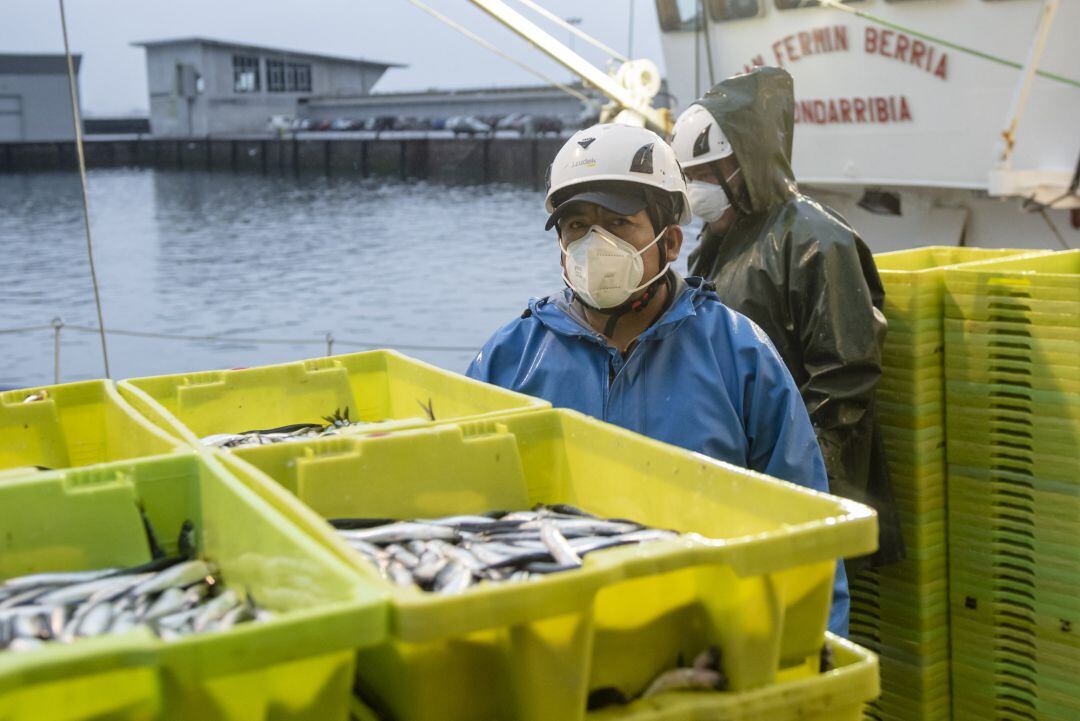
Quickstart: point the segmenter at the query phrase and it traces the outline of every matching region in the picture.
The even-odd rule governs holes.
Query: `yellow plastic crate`
[[[165,644],[143,629],[22,652],[0,652],[0,719],[7,721],[73,721],[85,719],[140,719],[220,721],[239,719],[346,719],[350,700],[355,648],[384,639],[387,626],[386,597],[311,538],[297,529],[208,455],[188,453],[12,478],[0,486],[0,526],[3,530],[0,579],[36,573],[137,565],[150,560],[150,550],[139,509],[143,508],[165,552],[176,552],[179,532],[184,520],[193,520],[200,554],[218,565],[227,586],[248,593],[277,616],[265,622],[239,625],[227,631],[197,634]]]
[[[949,246],[926,246],[908,249],[875,254],[874,260],[883,280],[887,282],[895,282],[909,286],[920,286],[927,279],[932,278],[941,268],[965,263],[980,262],[1018,256],[1033,256],[1047,254],[1053,252],[1047,250],[1013,249]]]
[[[891,326],[894,317],[907,323],[940,318],[942,305],[944,268],[961,264],[1017,256],[1025,257],[1051,252],[1013,249],[998,249],[944,246],[929,246],[878,254],[874,257],[885,291],[885,311]]]
[[[945,285],[948,292],[963,295],[976,294],[982,296],[997,297],[1009,302],[1021,302],[1026,299],[1051,303],[1080,303],[1080,249],[1056,252],[984,261],[950,269],[946,274]]]
[[[98,380],[0,392],[0,478],[23,475],[41,468],[60,469],[167,453],[178,449],[179,443],[144,419],[122,399],[110,381]],[[26,399],[40,396],[40,401]]]
[[[689,659],[710,643],[719,645],[733,690],[741,691],[773,682],[780,668],[806,668],[816,663],[825,631],[837,558],[868,553],[876,544],[876,517],[866,506],[803,489],[661,443],[567,410],[546,410],[489,420],[397,432],[380,437],[358,436],[241,449],[221,457],[265,497],[349,562],[364,577],[381,583],[392,598],[392,642],[359,654],[358,673],[366,701],[397,719],[583,719],[588,690],[615,685],[631,696],[639,693],[680,654]],[[574,504],[600,516],[629,518],[657,527],[699,533],[715,541],[680,539],[590,553],[583,568],[517,584],[484,584],[450,597],[389,585],[322,518],[347,516],[410,518],[522,508],[557,502]]]
[[[834,669],[808,678],[779,682],[756,690],[722,693],[676,692],[663,694],[622,707],[608,708],[588,714],[588,721],[855,721],[861,718],[864,705],[879,695],[878,660],[870,651],[830,634],[827,641],[834,651]]]
[[[351,419],[366,423],[349,430],[363,434],[431,424],[425,408],[429,403],[437,422],[477,419],[508,412],[551,407],[548,402],[451,373],[390,350],[379,350],[247,369],[190,373],[125,380],[118,384],[121,394],[151,421],[188,444],[199,446],[199,438],[218,433],[236,433],[306,422],[321,423],[324,416],[348,409]]]

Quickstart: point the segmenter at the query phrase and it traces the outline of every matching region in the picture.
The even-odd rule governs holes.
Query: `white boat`
[[[860,0],[839,8],[803,0],[656,0],[669,90],[675,96],[677,113],[719,80],[758,65],[780,65],[794,76],[797,112],[792,165],[802,188],[842,212],[876,251],[932,244],[996,247],[1080,247],[1080,198],[1075,193],[1080,157],[1080,0]],[[1002,138],[1016,117],[1011,148]]]

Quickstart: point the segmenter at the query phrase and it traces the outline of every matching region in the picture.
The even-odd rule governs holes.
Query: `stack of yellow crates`
[[[877,398],[877,411],[885,443],[888,463],[908,556],[899,564],[863,572],[850,579],[852,598],[851,639],[879,653],[882,672],[882,697],[867,710],[867,717],[884,721],[931,721],[950,718],[946,518],[944,348],[942,312],[944,268],[959,263],[1017,254],[1021,251],[949,247],[928,247],[882,254],[875,258],[885,288],[888,331],[882,359],[883,373]]]
[[[948,441],[948,518],[954,717],[960,719],[1066,721],[1080,718],[1080,425],[1080,250],[967,265],[946,271],[945,316]]]

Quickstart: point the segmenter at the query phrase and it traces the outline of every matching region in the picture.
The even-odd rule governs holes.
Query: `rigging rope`
[[[529,8],[538,14],[596,47],[613,58],[628,63],[629,58],[571,24],[532,0],[516,0],[521,4]]]
[[[59,0],[61,23],[68,74],[70,97],[75,134],[75,139],[82,195],[82,205],[88,258],[100,334],[105,378],[111,378],[110,373],[102,306],[94,259],[92,235],[90,224],[86,166],[83,142],[81,115],[75,79],[73,61],[69,45],[64,0]]]
[[[584,94],[550,77],[509,55],[493,44],[431,7],[419,0],[407,0],[412,4],[431,15],[450,27],[476,42],[487,49],[564,92],[586,103],[591,102],[590,98]]]
[[[344,346],[360,348],[391,348],[407,350],[458,352],[473,352],[478,349],[478,345],[464,346],[377,342],[341,339],[329,333],[320,338],[264,338],[228,335],[196,335],[130,330],[110,328],[104,332],[109,335],[181,341],[210,342],[261,345],[315,345]],[[56,322],[52,324],[20,327],[0,330],[0,334],[16,334],[55,330],[57,326]],[[60,327],[66,330],[97,334],[101,332],[101,327],[62,323]]]

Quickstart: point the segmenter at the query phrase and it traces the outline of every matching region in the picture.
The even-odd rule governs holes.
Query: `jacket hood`
[[[786,201],[798,191],[791,167],[794,115],[793,80],[787,71],[774,67],[758,67],[745,74],[737,75],[720,82],[696,102],[706,108],[714,117],[731,144],[749,192],[753,213],[760,213]]]

